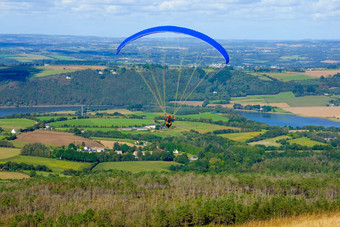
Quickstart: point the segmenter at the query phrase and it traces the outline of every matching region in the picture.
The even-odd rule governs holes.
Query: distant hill
[[[149,83],[154,94],[163,98],[164,94],[163,89],[163,75],[165,75],[166,81],[166,101],[175,100],[177,88],[178,75],[179,75],[178,69],[173,69],[163,68],[160,66],[153,69],[144,66],[140,72],[135,69],[120,68],[115,74],[109,69],[101,71],[95,70],[82,70],[71,73],[35,78],[30,78],[22,66],[19,71],[14,67],[7,68],[0,72],[0,105],[57,105],[74,104],[97,105],[118,105],[145,104],[156,103],[155,100],[148,87],[144,82],[140,74],[144,76]],[[226,68],[217,73],[213,71],[204,79],[205,72],[203,69],[183,68],[181,74],[177,101],[185,89],[190,77],[191,80],[187,89],[187,95],[201,80],[200,84],[190,97],[191,100],[218,99],[228,101],[230,96],[238,96],[262,94],[274,94],[285,91],[291,91],[294,86],[294,82],[269,81],[259,79],[256,77],[237,70],[230,70]],[[154,74],[158,84],[158,90],[154,85],[153,74]],[[26,67],[26,71],[29,72],[35,71],[30,67]],[[17,71],[18,75],[14,75]],[[7,73],[11,71],[10,75]]]

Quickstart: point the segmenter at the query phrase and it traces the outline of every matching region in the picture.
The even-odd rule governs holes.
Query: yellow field
[[[26,174],[17,172],[10,172],[0,171],[0,179],[5,179],[3,180],[12,179],[21,179],[28,178],[30,177]]]
[[[313,107],[284,107],[283,109],[297,115],[300,115],[308,117],[312,117],[329,118],[333,118],[340,119],[340,106],[329,107],[321,106],[315,106]]]
[[[4,159],[16,156],[20,154],[20,149],[12,148],[8,148],[0,147],[0,159]]]
[[[264,227],[315,227],[333,227],[340,226],[340,212],[335,213],[325,214],[304,215],[296,217],[291,217],[274,219],[266,221],[256,221],[248,223],[242,225],[238,225],[238,227],[255,227],[259,226]]]
[[[231,140],[232,140],[240,142],[244,142],[249,139],[254,137],[264,132],[242,132],[240,133],[236,133],[220,134],[220,136],[230,139]]]

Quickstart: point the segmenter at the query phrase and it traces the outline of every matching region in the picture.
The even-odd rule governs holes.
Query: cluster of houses
[[[147,125],[142,127],[136,127],[126,128],[122,128],[119,130],[130,131],[145,131],[149,130],[151,131],[156,129],[156,125],[154,124],[149,124],[151,125]]]

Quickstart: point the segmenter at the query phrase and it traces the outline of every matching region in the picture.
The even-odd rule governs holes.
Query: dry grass
[[[107,68],[106,66],[85,65],[53,65],[55,66],[50,65],[44,67],[56,70],[64,70],[62,69],[69,70],[81,70],[90,69],[97,70],[95,69],[103,70]]]
[[[18,135],[17,141],[25,141],[33,143],[41,143],[55,145],[63,145],[67,146],[71,143],[73,143],[77,145],[83,143],[81,142],[85,142],[86,146],[97,147],[102,147],[104,146],[92,140],[77,136],[74,136],[74,135],[70,133],[60,132],[48,131],[36,130],[36,131],[25,133]]]
[[[181,105],[196,106],[202,106],[203,102],[204,101],[170,101],[170,103],[177,103]]]
[[[292,217],[273,219],[265,221],[256,221],[248,223],[241,225],[238,226],[241,227],[253,227],[257,226],[266,227],[317,227],[333,227],[340,226],[340,212],[335,213],[325,214],[304,215],[296,217]]]
[[[340,117],[340,106],[338,107],[284,107],[283,109],[297,115],[300,115],[308,117],[312,117],[329,118],[335,118],[339,119]]]
[[[21,179],[28,178],[30,177],[26,174],[17,172],[10,172],[0,171],[0,179],[6,180],[9,179]]]
[[[316,70],[314,71],[306,71],[305,74],[308,75],[315,77],[319,77],[318,78],[322,76],[328,77],[326,76],[332,75],[332,76],[338,73],[340,73],[340,70]]]
[[[0,150],[0,159],[4,159],[16,156],[20,154],[20,149],[14,148],[9,148],[1,147]]]
[[[223,106],[221,107],[228,108],[233,108],[233,105],[235,104],[209,104],[206,106],[210,107]]]

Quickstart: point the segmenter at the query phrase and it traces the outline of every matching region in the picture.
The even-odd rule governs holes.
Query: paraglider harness
[[[175,116],[173,119],[170,114],[168,117],[165,115],[165,123],[168,129],[169,128],[170,128],[172,124],[175,120]]]

